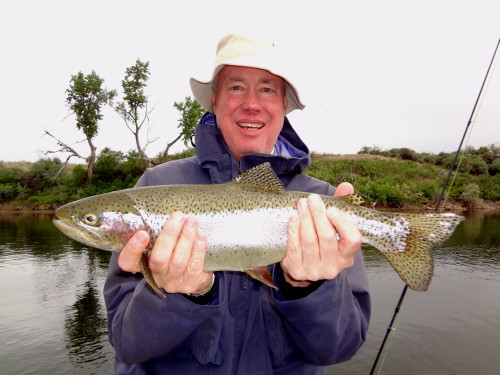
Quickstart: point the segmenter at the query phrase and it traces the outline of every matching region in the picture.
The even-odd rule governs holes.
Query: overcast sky
[[[212,71],[216,44],[222,35],[234,26],[243,25],[275,31],[287,49],[289,69],[297,76],[297,85],[306,108],[288,115],[292,124],[312,151],[340,154],[355,153],[365,146],[378,146],[382,148],[408,147],[420,152],[456,151],[500,35],[500,2],[495,0],[429,1],[388,0],[384,1],[271,1],[156,1],[152,0],[20,1],[0,0],[1,112],[0,161],[35,161],[43,156],[42,150],[56,149],[55,141],[42,134],[45,128],[87,156],[85,144],[76,143],[84,138],[76,129],[65,100],[71,77],[81,71],[87,75],[93,70],[104,79],[107,89],[120,89],[125,70],[139,59],[150,62],[151,74],[147,91],[151,105],[157,105],[151,116],[150,138],[160,138],[146,150],[152,157],[176,136],[179,113],[172,105],[191,94],[188,83],[189,77],[206,78]],[[496,67],[485,91],[468,143],[475,147],[500,144],[500,67]],[[134,148],[133,137],[114,111],[106,110],[96,142],[99,150],[106,146],[125,152]]]

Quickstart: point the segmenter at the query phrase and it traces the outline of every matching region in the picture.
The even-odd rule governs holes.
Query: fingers
[[[302,252],[302,262],[311,262],[313,258],[317,258],[319,254],[316,251],[318,244],[314,219],[311,211],[309,207],[309,199],[300,199],[298,203],[297,209],[299,217],[300,245]],[[320,207],[314,207],[316,216],[321,209]]]
[[[297,205],[297,215],[293,215],[290,219],[288,225],[288,231],[287,254],[282,263],[283,270],[288,273],[291,278],[298,281],[314,281],[325,278],[325,270],[333,265],[335,260],[335,252],[337,243],[336,232],[326,215],[326,208],[321,198],[317,195],[313,194],[306,198],[300,199]],[[326,276],[330,276],[327,272]]]
[[[287,244],[287,248],[286,261],[293,263],[302,263],[302,253],[300,243],[300,235],[299,218],[298,214],[293,214],[289,219],[288,223]]]
[[[206,253],[207,241],[207,235],[202,231],[198,231],[196,235],[195,240],[188,265],[184,274],[184,284],[187,289],[187,293],[198,295],[204,294],[210,290],[214,282],[213,272],[207,272],[203,271],[204,262]]]
[[[174,278],[181,277],[185,272],[190,259],[195,240],[196,235],[198,228],[198,224],[196,220],[192,218],[186,218],[184,214],[180,214],[181,216],[176,224],[181,223],[180,227],[175,227],[175,231],[176,241],[172,250],[170,259],[168,271],[173,279]]]
[[[327,208],[319,195],[313,194],[298,201],[297,208],[297,214],[291,217],[288,224],[288,231],[287,254],[281,263],[285,274],[285,279],[294,286],[302,286],[296,283],[302,281],[314,281],[324,279],[333,279],[344,269],[353,265],[355,253],[359,250],[361,242],[361,235],[348,216],[333,208]],[[347,183],[340,190],[340,194],[347,193],[353,186]],[[337,230],[340,238],[340,241],[337,236]]]
[[[160,270],[167,271],[171,260],[173,251],[176,246],[186,218],[184,214],[179,212],[174,212],[167,221],[155,242],[149,258],[149,265],[153,273],[159,272]]]
[[[335,228],[338,232],[340,238],[339,240],[339,244],[348,258],[349,255],[355,256],[353,255],[360,249],[362,241],[362,236],[360,232],[356,226],[351,221],[348,216],[342,213],[335,208],[331,207],[327,211],[327,215],[330,221]]]
[[[300,281],[308,281],[314,279],[309,275],[310,271],[314,272],[314,264],[319,261],[319,255],[317,251],[318,243],[314,224],[314,220],[310,212],[307,199],[303,198],[298,201],[297,206],[297,214],[290,217],[288,224],[287,254],[281,263],[285,274],[285,279],[294,286],[301,286]]]
[[[359,231],[345,214],[340,213],[337,209],[330,207],[327,211],[328,217],[333,226],[335,227],[339,234],[341,244],[350,249],[354,248],[356,253],[361,245],[362,237]],[[352,194],[354,194],[354,190],[353,185],[347,182],[343,182],[337,186],[334,197],[340,197]]]
[[[190,260],[186,271],[192,274],[196,274],[202,272],[203,270],[204,263],[206,252],[207,238],[206,234],[202,231],[198,231],[196,235],[195,241],[193,247]]]
[[[134,234],[124,247],[120,253],[118,260],[119,267],[123,270],[129,272],[135,273],[136,272],[140,272],[141,270],[139,263],[143,252],[149,244],[150,239],[148,233],[144,231],[140,231]]]
[[[334,251],[337,247],[337,242],[336,229],[327,217],[327,209],[322,199],[317,195],[313,194],[308,197],[309,206],[311,211],[314,222],[317,238],[318,236],[319,252],[319,256],[325,264],[333,264],[335,257]]]
[[[157,285],[169,293],[179,293],[202,294],[210,289],[213,281],[212,273],[203,271],[207,242],[207,238],[205,234],[199,230],[199,226],[197,220],[180,212],[174,212],[167,221],[156,241],[149,258],[149,265]]]

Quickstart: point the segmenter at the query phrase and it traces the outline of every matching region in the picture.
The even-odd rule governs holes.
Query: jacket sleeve
[[[359,251],[354,266],[338,275],[335,279],[325,281],[315,290],[303,298],[292,300],[287,300],[277,291],[273,291],[273,300],[275,309],[279,312],[287,334],[295,351],[306,361],[312,364],[324,366],[329,365],[350,359],[364,343],[370,317],[370,300],[361,252]]]
[[[218,289],[213,295],[211,301],[204,305],[197,304],[186,298],[181,294],[168,294],[164,300],[156,294],[145,282],[141,275],[136,275],[122,271],[119,267],[117,262],[118,254],[113,254],[104,288],[104,294],[108,315],[109,340],[114,347],[118,361],[129,363],[141,363],[151,359],[164,356],[181,348],[191,351],[200,363],[216,362],[216,355],[217,345],[209,345],[219,340],[221,324],[224,308],[219,297],[223,294],[224,278],[222,274],[218,275]],[[191,340],[194,332],[201,329],[204,333],[202,337]]]

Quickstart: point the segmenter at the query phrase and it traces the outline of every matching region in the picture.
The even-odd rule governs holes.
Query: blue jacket
[[[166,299],[159,298],[145,282],[141,275],[124,272],[117,265],[117,254],[113,255],[104,289],[108,318],[109,338],[116,351],[115,374],[260,374],[325,374],[324,366],[350,359],[364,342],[370,314],[370,301],[362,257],[358,252],[354,266],[338,275],[335,279],[316,283],[307,288],[293,288],[284,282],[279,263],[269,267],[280,288],[277,292],[239,272],[216,272],[216,283],[211,293],[202,301],[180,294],[168,294]],[[166,184],[215,184],[229,181],[252,166],[269,161],[287,189],[333,195],[334,187],[301,172],[310,164],[309,152],[286,119],[275,150],[275,155],[252,155],[243,157],[239,164],[228,151],[211,114],[206,114],[196,129],[196,157],[169,162],[146,171],[139,181],[138,186]]]

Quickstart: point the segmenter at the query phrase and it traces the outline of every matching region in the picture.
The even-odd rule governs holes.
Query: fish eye
[[[92,226],[96,226],[98,223],[99,222],[99,218],[96,214],[92,213],[88,213],[83,215],[83,220],[85,224]]]

